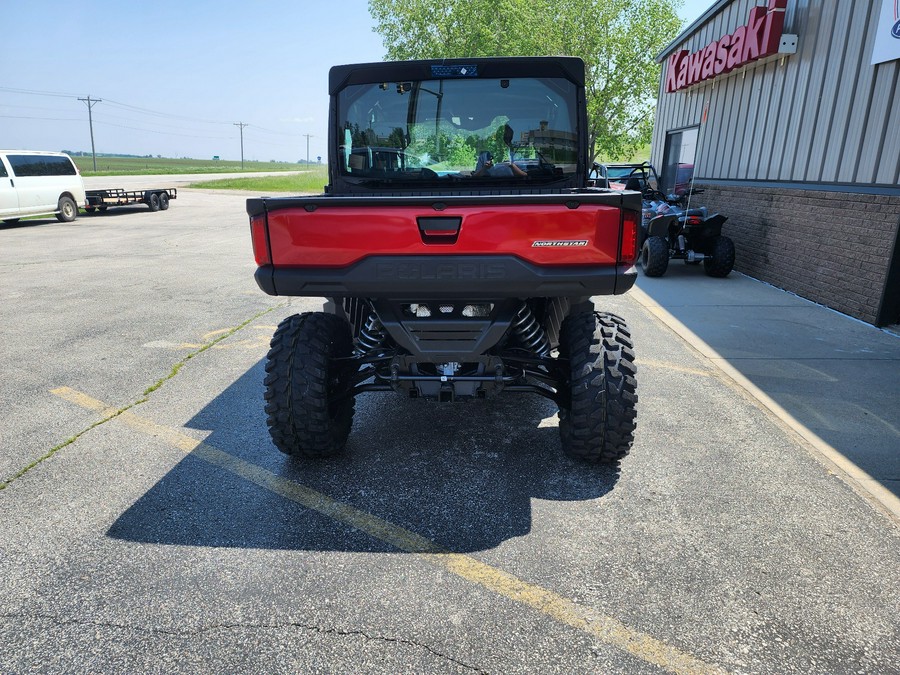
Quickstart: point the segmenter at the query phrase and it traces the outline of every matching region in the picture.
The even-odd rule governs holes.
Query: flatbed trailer
[[[169,208],[169,201],[177,198],[177,188],[153,188],[132,191],[121,189],[107,189],[87,190],[85,210],[89,213],[96,211],[104,212],[110,207],[126,206],[140,204],[146,204],[151,211],[165,210]]]

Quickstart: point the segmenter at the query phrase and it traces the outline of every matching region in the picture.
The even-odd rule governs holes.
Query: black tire
[[[168,209],[170,200],[168,194],[164,192],[160,192],[162,193],[158,193],[159,205],[159,209],[164,211]]]
[[[288,317],[281,322],[272,338],[266,364],[265,392],[267,424],[275,446],[285,454],[314,458],[329,457],[343,450],[351,428],[355,402],[351,395],[329,402],[330,396],[342,390],[348,370],[338,367],[332,359],[352,355],[352,341],[349,324],[343,319],[331,314],[313,312]]]
[[[78,214],[78,209],[73,199],[67,196],[63,196],[59,198],[58,207],[58,212],[55,217],[61,222],[71,222],[75,220]]]
[[[108,208],[107,206],[102,206],[98,207],[99,212],[106,212]]]
[[[704,259],[704,269],[707,275],[718,278],[725,278],[733,269],[735,261],[735,248],[732,240],[726,236],[720,236],[715,238],[711,247],[711,257]]]
[[[633,443],[636,424],[636,407],[637,401],[635,356],[629,330],[624,320],[611,313],[586,312],[568,316],[561,326],[560,343],[560,358],[568,359],[570,378],[565,388],[568,406],[559,408],[559,428],[563,451],[571,457],[593,462],[615,462],[627,455]]]
[[[160,201],[158,193],[150,193],[144,198],[151,212],[155,212],[160,210]]]
[[[658,236],[650,236],[644,242],[641,252],[641,266],[645,275],[651,277],[660,277],[664,275],[667,269],[669,262],[669,250],[667,241],[663,238]]]

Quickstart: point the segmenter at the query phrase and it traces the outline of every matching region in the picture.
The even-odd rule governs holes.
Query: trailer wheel
[[[169,198],[168,193],[162,192],[158,194],[159,202],[159,206],[160,210],[167,210],[169,207]]]
[[[58,213],[55,215],[60,222],[72,222],[77,218],[78,209],[73,199],[67,196],[63,196],[59,199],[58,206]]]
[[[151,212],[155,212],[160,210],[160,202],[159,197],[157,193],[150,193],[144,198]]]

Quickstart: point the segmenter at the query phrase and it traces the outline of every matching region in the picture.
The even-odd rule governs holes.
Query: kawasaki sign
[[[768,6],[759,6],[751,9],[747,24],[739,27],[731,35],[725,35],[718,40],[693,53],[682,50],[671,55],[668,60],[665,91],[669,93],[677,91],[729,72],[764,57],[778,53],[779,44],[782,33],[787,0],[769,0]]]

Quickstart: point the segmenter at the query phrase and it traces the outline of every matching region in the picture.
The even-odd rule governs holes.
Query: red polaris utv
[[[275,331],[266,365],[266,409],[271,436],[279,450],[300,457],[327,457],[343,449],[351,429],[355,396],[363,392],[389,392],[441,402],[462,402],[515,393],[539,394],[558,404],[563,451],[586,460],[616,461],[628,453],[633,440],[637,400],[635,359],[630,332],[621,317],[596,310],[591,297],[624,293],[635,283],[641,193],[597,188],[589,181],[583,62],[579,59],[541,57],[417,61],[338,66],[330,70],[329,183],[321,196],[248,199],[258,286],[271,295],[326,297],[323,311],[290,316]]]

